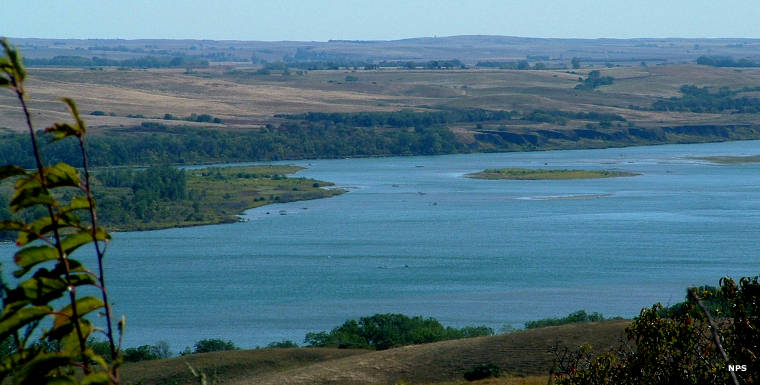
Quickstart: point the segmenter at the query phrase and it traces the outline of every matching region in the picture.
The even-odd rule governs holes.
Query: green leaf
[[[53,166],[47,167],[44,169],[47,188],[64,187],[80,187],[80,181],[79,172],[73,167],[65,163],[59,163]]]
[[[94,363],[105,369],[106,368],[108,368],[108,364],[105,358],[102,356],[95,353],[93,349],[89,348],[85,351],[85,356],[88,358]]]
[[[101,372],[95,372],[85,376],[82,380],[81,385],[108,385],[112,383],[107,373]]]
[[[75,197],[71,200],[71,204],[65,209],[74,210],[85,209],[89,209],[90,205],[87,196],[84,195],[80,195]]]
[[[16,190],[10,202],[10,208],[13,213],[16,213],[27,208],[38,205],[54,205],[56,201],[49,193],[46,189],[40,187],[36,188]]]
[[[39,239],[39,234],[44,234],[49,232],[53,230],[54,226],[53,227],[52,219],[48,216],[44,216],[31,223],[26,227],[24,232],[19,233],[17,240],[17,246],[23,246],[35,240]]]
[[[78,132],[78,137],[80,137],[86,133],[86,126],[84,121],[80,117],[76,103],[70,98],[62,98],[61,100],[66,104],[72,116],[75,120],[77,124],[76,128]]]
[[[53,137],[52,142],[72,136],[76,137],[80,137],[83,133],[76,127],[70,125],[66,123],[55,123],[54,125],[49,127],[45,129],[45,132],[51,134]]]
[[[91,312],[104,307],[104,304],[101,299],[93,296],[88,296],[77,299],[76,302],[77,312],[80,317],[85,315]],[[59,311],[59,312],[71,315],[72,313],[71,309],[71,305],[67,305]],[[56,320],[56,325],[58,324],[58,320]]]
[[[60,340],[61,344],[61,351],[73,354],[78,354],[81,350],[79,336],[73,324],[70,318],[65,326],[67,326],[59,330],[69,329],[71,325],[71,329],[68,333],[64,334]],[[92,325],[87,319],[79,318],[79,329],[81,332],[83,337],[86,339],[92,334]]]
[[[72,366],[76,361],[76,355],[72,354],[59,353],[44,353],[37,356],[30,362],[22,367],[20,371],[15,375],[13,383],[21,385],[32,384],[36,385],[43,384],[48,384],[52,379],[50,375],[59,368]],[[63,384],[76,383],[75,379],[71,378],[72,382],[65,382],[65,379],[71,377],[65,376],[56,376]]]
[[[23,168],[13,165],[5,165],[0,167],[0,180],[6,179],[10,177],[21,175],[27,175],[27,171]],[[0,78],[0,83],[2,82],[2,78]]]
[[[20,269],[13,272],[13,275],[18,278],[24,275],[36,265],[47,261],[59,259],[58,251],[54,248],[46,245],[41,246],[32,246],[24,248],[17,252],[14,257],[14,261]]]
[[[17,78],[17,82],[21,83],[24,79],[26,74],[18,51],[15,46],[11,46],[6,39],[2,39],[0,43],[3,47],[7,58],[13,70],[13,75]]]
[[[0,321],[0,341],[11,335],[18,330],[25,327],[35,321],[42,319],[53,311],[52,307],[46,306],[41,306],[25,307],[8,314],[3,313],[2,318]]]
[[[5,231],[22,231],[26,229],[26,225],[24,223],[16,221],[0,221],[0,230]]]
[[[38,274],[19,284],[18,288],[13,290],[9,293],[9,297],[18,300],[28,300],[35,304],[45,304],[61,297],[66,293],[68,287],[65,281],[60,278],[55,276],[46,270],[42,270],[45,274]]]
[[[75,212],[71,211],[68,206],[64,206],[60,208],[58,222],[59,227],[79,227],[81,223],[81,219],[77,216]]]
[[[24,231],[19,233],[16,242],[16,246],[23,246],[35,241],[40,238],[38,234],[44,234],[52,230],[53,230],[53,222],[47,215],[31,223],[28,227],[24,227]]]
[[[86,274],[73,274],[70,278],[71,284],[76,287],[88,285],[97,285],[97,281],[83,266],[76,271],[87,272]],[[73,269],[70,271],[74,271]]]
[[[76,249],[85,244],[93,242],[92,234],[88,231],[81,230],[64,238],[62,242],[62,247],[65,253],[68,255],[72,254]],[[102,241],[110,239],[110,235],[109,235],[102,229],[98,229],[96,232],[96,236],[97,240]]]
[[[69,350],[74,352],[79,351],[79,342],[74,323],[72,321],[72,309],[70,304],[57,311],[55,315],[53,327],[43,335],[47,338],[62,341],[62,350],[67,351]],[[79,317],[79,324],[82,335],[86,337],[90,335],[92,331],[92,325],[87,319],[83,318],[86,314],[99,308],[103,307],[102,303],[94,297],[85,297],[77,300],[77,313]]]
[[[71,304],[64,307],[57,312],[52,329],[48,333],[49,336],[54,337],[62,337],[61,332],[69,330],[67,325],[71,325],[71,318],[73,313]],[[104,307],[103,301],[93,296],[88,296],[77,299],[76,302],[77,313],[80,318],[93,311]],[[87,321],[81,318],[79,323],[84,323]]]
[[[40,181],[39,176],[37,170],[31,173],[27,173],[25,177],[18,179],[15,185],[16,190],[23,189],[38,188],[42,187],[42,183]]]

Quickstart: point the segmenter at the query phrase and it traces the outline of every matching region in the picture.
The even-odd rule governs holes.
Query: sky
[[[252,40],[275,41],[287,40],[322,41],[333,39],[362,40],[390,40],[415,37],[466,35],[498,35],[530,37],[577,38],[610,38],[665,37],[710,38],[729,37],[760,38],[760,1],[756,0],[518,0],[356,0],[226,0],[0,0],[0,37],[79,38]]]

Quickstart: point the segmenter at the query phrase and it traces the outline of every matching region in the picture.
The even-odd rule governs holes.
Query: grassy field
[[[486,363],[496,364],[506,373],[506,377],[478,383],[491,385],[520,384],[544,384],[556,356],[550,351],[555,346],[571,348],[590,343],[596,351],[605,351],[617,345],[629,321],[606,321],[608,322],[574,324],[519,331],[508,334],[410,346],[380,351],[342,350],[319,348],[271,349],[207,353],[156,361],[148,361],[126,364],[123,368],[123,378],[127,384],[141,383],[145,385],[198,383],[191,378],[185,362],[211,376],[214,372],[222,384],[423,384],[464,384],[463,373],[475,366]]]
[[[102,110],[103,116],[87,116],[88,125],[99,130],[122,126],[130,127],[155,118],[170,125],[176,123],[161,120],[166,113],[182,117],[197,114],[210,114],[223,120],[222,124],[196,124],[223,129],[261,126],[278,120],[273,115],[313,111],[328,112],[388,111],[406,108],[425,110],[447,108],[477,108],[525,111],[537,109],[618,113],[636,126],[647,127],[689,124],[748,124],[756,122],[755,114],[668,112],[637,110],[629,107],[648,107],[659,99],[679,95],[679,88],[686,84],[738,88],[760,86],[760,68],[735,69],[690,65],[665,66],[600,68],[602,75],[615,77],[615,83],[589,91],[575,90],[579,77],[585,77],[590,69],[529,71],[472,69],[462,70],[321,70],[287,74],[273,72],[268,75],[256,75],[255,71],[216,67],[188,73],[178,69],[131,70],[101,69],[31,68],[27,87],[30,93],[30,104],[35,111],[34,120],[40,127],[65,118],[65,108],[56,100],[63,95],[78,101],[84,114]],[[0,127],[15,131],[22,128],[19,124],[20,111],[8,93],[0,95]],[[532,122],[510,122],[526,129],[540,129],[557,125]],[[558,128],[583,127],[589,122],[578,120]],[[464,135],[475,128],[465,125],[456,128]],[[354,81],[345,81],[349,74]]]
[[[641,174],[616,171],[576,170],[569,170],[565,169],[559,170],[531,169],[509,168],[504,169],[488,169],[480,172],[464,175],[468,177],[479,179],[500,179],[523,180],[556,180],[579,179],[593,179],[619,177],[636,176]]]

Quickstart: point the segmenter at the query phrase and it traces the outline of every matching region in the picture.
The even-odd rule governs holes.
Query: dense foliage
[[[598,112],[594,111],[588,112],[575,112],[556,110],[535,110],[525,115],[522,119],[534,122],[539,122],[552,123],[561,125],[565,125],[569,119],[584,120],[590,120],[602,122],[609,122],[616,121],[623,122],[627,120],[619,114]]]
[[[569,316],[558,318],[548,318],[525,322],[525,329],[542,328],[540,327],[557,326],[571,323],[594,322],[598,322],[606,320],[602,314],[595,312],[588,315],[585,310],[580,310],[567,315]]]
[[[751,60],[746,58],[742,58],[737,60],[727,56],[700,56],[697,60],[697,64],[718,67],[756,67],[760,66],[760,63]]]
[[[137,164],[172,163],[200,163],[212,161],[240,161],[343,157],[350,156],[406,155],[428,155],[466,152],[467,148],[457,140],[452,131],[444,127],[433,126],[405,129],[381,130],[326,122],[300,123],[294,122],[259,130],[241,131],[220,131],[186,127],[171,127],[152,122],[141,127],[150,133],[101,136],[91,136],[87,142],[87,150],[92,153],[91,164],[99,166]],[[33,154],[18,150],[23,143],[23,136],[15,134],[0,135],[0,162],[12,162],[29,168],[33,163]],[[70,143],[60,142],[46,146],[47,158],[53,161],[61,161],[78,166],[82,163],[77,157],[78,149]]]
[[[308,345],[318,347],[358,348],[382,350],[400,346],[433,342],[454,339],[493,335],[493,329],[484,326],[466,327],[459,329],[451,327],[445,327],[433,318],[424,318],[419,316],[409,317],[402,314],[377,314],[367,317],[363,317],[358,320],[350,320],[328,332],[308,332],[303,342]]]
[[[97,174],[97,177],[105,187],[128,187],[132,193],[115,199],[116,197],[101,193],[97,194],[101,205],[101,213],[106,222],[113,224],[125,224],[131,219],[136,219],[142,221],[148,221],[157,216],[163,215],[162,202],[180,201],[188,198],[187,183],[187,178],[184,171],[168,166],[153,166],[143,170],[137,171],[126,169],[109,169]]]
[[[600,86],[613,84],[615,78],[608,76],[601,76],[600,71],[594,70],[589,72],[586,79],[583,79],[582,83],[577,85],[574,89],[583,90],[592,90]]]
[[[485,363],[477,365],[463,373],[463,377],[468,381],[475,381],[490,378],[496,378],[501,376],[502,372],[499,366],[493,363]]]
[[[120,60],[102,58],[95,56],[90,58],[82,56],[57,56],[48,59],[42,58],[28,58],[23,60],[25,64],[31,66],[49,66],[72,67],[99,67],[112,66],[128,68],[187,68],[208,67],[209,63],[208,60],[188,57],[160,57],[150,56]]]
[[[642,310],[640,315],[626,331],[627,342],[616,351],[595,355],[587,348],[570,355],[565,354],[560,361],[558,384],[569,385],[604,384],[611,383],[624,385],[629,384],[733,384],[732,372],[739,384],[751,384],[760,382],[760,305],[760,284],[757,277],[741,279],[737,285],[732,279],[723,278],[719,290],[712,288],[693,289],[689,291],[689,298],[674,311],[667,311],[659,304]],[[700,306],[702,299],[713,304]],[[733,365],[739,365],[738,369],[730,370]],[[711,315],[709,319],[705,310]]]
[[[479,122],[509,120],[512,114],[506,111],[495,111],[480,109],[454,110],[427,112],[417,112],[409,109],[391,112],[367,112],[345,113],[329,113],[311,112],[303,114],[287,115],[277,115],[284,118],[302,120],[313,123],[323,123],[342,124],[354,127],[382,127],[405,128],[415,127],[423,128],[453,123],[470,122]]]
[[[546,66],[542,63],[535,63],[532,68],[530,64],[527,60],[520,60],[518,61],[481,61],[476,64],[477,67],[486,68],[511,69],[509,70],[539,70],[546,69]]]
[[[690,85],[685,85],[680,88],[682,95],[681,97],[674,97],[664,100],[659,100],[653,103],[652,108],[659,111],[685,111],[699,113],[719,113],[725,111],[732,111],[736,113],[755,113],[760,112],[760,99],[747,97],[735,97],[739,91],[733,91],[726,87],[720,88],[713,93],[709,87],[701,87]]]
[[[193,353],[202,353],[222,351],[237,350],[239,349],[232,341],[219,339],[203,339],[194,343],[194,348]]]

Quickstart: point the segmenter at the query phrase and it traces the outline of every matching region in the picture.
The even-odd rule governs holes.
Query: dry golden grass
[[[75,98],[91,127],[101,128],[138,125],[152,117],[161,118],[167,113],[182,117],[192,114],[210,114],[223,120],[223,125],[202,124],[224,128],[260,126],[272,122],[275,114],[315,111],[333,112],[380,111],[437,107],[480,108],[529,111],[535,109],[559,109],[571,111],[595,111],[618,113],[639,126],[659,126],[671,124],[720,124],[743,123],[755,120],[752,114],[699,114],[629,110],[630,105],[647,107],[658,98],[677,96],[681,85],[745,87],[760,86],[760,69],[734,69],[689,65],[602,68],[602,75],[615,77],[615,83],[592,91],[579,91],[572,89],[590,70],[562,70],[526,71],[469,69],[465,70],[356,70],[309,71],[300,76],[294,69],[289,77],[275,72],[270,75],[254,75],[252,70],[231,71],[230,67],[214,67],[187,74],[184,70],[46,69],[31,68],[27,87],[36,125],[42,127],[66,117],[65,110],[57,98],[64,96]],[[8,93],[0,95],[0,127],[18,130],[21,115],[16,102]],[[89,116],[96,110],[117,116]],[[159,120],[167,124],[194,124],[189,122]],[[146,118],[129,118],[128,115],[142,115]],[[357,81],[345,81],[350,75]]]
[[[571,349],[584,344],[590,344],[599,351],[605,351],[617,345],[629,321],[608,321],[610,322],[577,324],[526,330],[504,335],[457,340],[404,347],[382,351],[359,351],[328,349],[278,349],[211,353],[164,360],[128,364],[124,366],[124,377],[127,383],[142,381],[146,385],[157,384],[168,379],[177,380],[176,384],[192,384],[185,361],[210,375],[216,372],[221,383],[242,385],[255,384],[344,384],[348,385],[369,384],[463,384],[463,373],[476,365],[490,363],[498,364],[506,373],[506,377],[483,381],[478,384],[500,385],[511,384],[529,385],[545,383],[556,356],[549,350],[557,344]]]

